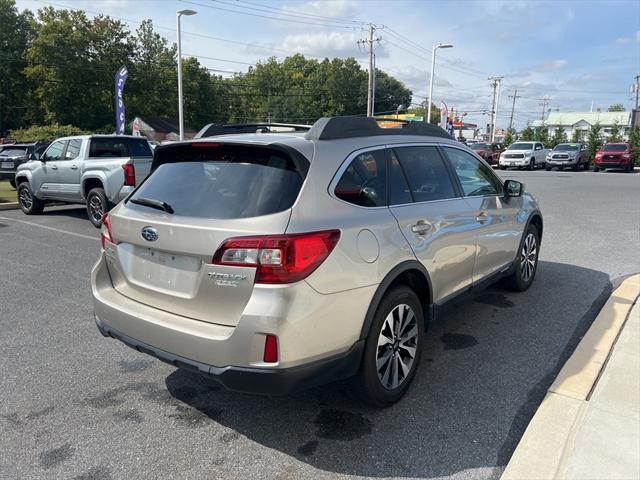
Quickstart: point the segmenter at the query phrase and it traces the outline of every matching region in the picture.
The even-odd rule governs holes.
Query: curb
[[[555,479],[566,453],[571,451],[576,428],[581,422],[584,415],[591,395],[615,343],[636,300],[640,295],[640,273],[626,279],[612,294],[571,356],[562,368],[533,417],[501,476],[501,480],[520,480],[534,477],[538,479]]]
[[[19,209],[19,203],[17,202],[9,202],[7,203],[0,203],[0,211],[9,210]]]

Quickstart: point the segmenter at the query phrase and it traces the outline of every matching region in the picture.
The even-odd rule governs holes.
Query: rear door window
[[[447,199],[457,197],[451,178],[436,146],[413,146],[394,149],[394,154],[397,158],[410,188],[410,193],[414,202],[423,202]]]
[[[223,219],[239,219],[273,214],[291,208],[298,195],[304,179],[294,163],[286,154],[271,148],[239,146],[220,146],[213,143],[211,147],[199,148],[179,145],[175,147],[163,147],[161,154],[162,162],[135,192],[130,199],[144,199],[167,203],[171,207],[175,215],[200,218]],[[149,207],[128,202],[127,207],[148,211]]]
[[[365,207],[375,207],[386,206],[386,170],[385,149],[379,149],[365,152],[358,155],[352,160],[346,169],[342,174],[334,191],[335,195],[340,199],[353,204]]]
[[[65,155],[65,159],[71,160],[77,158],[79,154],[82,143],[82,139],[73,139],[68,142],[67,149]]]

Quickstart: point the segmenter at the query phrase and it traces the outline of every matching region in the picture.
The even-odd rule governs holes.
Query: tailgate
[[[168,214],[135,212],[122,205],[110,214],[113,236],[117,244],[107,246],[105,250],[108,268],[115,288],[118,292],[141,303],[182,316],[223,325],[236,325],[253,292],[255,268],[249,267],[211,265],[213,255],[226,238],[264,233],[284,233],[292,210],[254,219],[250,222],[235,220],[196,222],[192,219],[173,218]],[[149,241],[143,237],[143,229],[153,228],[157,240]]]

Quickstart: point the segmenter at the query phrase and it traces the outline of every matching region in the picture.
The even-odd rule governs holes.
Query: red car
[[[594,163],[594,172],[608,168],[619,168],[623,169],[628,173],[633,171],[634,166],[635,152],[629,143],[607,143],[602,146],[595,156]]]
[[[474,143],[469,146],[475,153],[486,160],[490,165],[497,164],[499,160],[501,154],[504,150],[500,143]]]

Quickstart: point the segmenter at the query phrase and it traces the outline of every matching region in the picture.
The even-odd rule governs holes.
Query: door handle
[[[70,169],[75,170],[76,170],[79,168],[75,165],[71,165]]]
[[[55,165],[50,165],[50,167],[52,170],[56,170],[59,168]]]
[[[420,220],[415,224],[411,226],[411,231],[419,235],[423,235],[427,233],[432,227],[432,225],[424,221]]]
[[[480,223],[483,223],[487,221],[488,219],[488,213],[485,211],[481,211],[476,217],[476,221]]]

